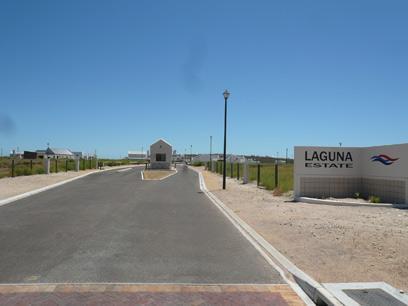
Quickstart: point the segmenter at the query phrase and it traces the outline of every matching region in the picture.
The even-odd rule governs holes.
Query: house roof
[[[153,145],[161,141],[172,147],[172,145],[168,142],[165,140],[161,138],[157,140],[151,145]]]
[[[62,148],[46,148],[48,149],[44,152],[48,155],[73,155],[73,154],[70,150]]]

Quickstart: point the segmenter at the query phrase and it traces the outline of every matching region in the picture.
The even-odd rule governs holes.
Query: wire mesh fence
[[[293,190],[293,164],[291,163],[285,164],[263,163],[248,164],[248,180],[252,182],[256,182],[258,185],[270,190],[278,189],[283,192]],[[244,171],[244,164],[240,163],[230,163],[226,162],[226,176],[240,180],[242,179]],[[222,175],[224,166],[223,161],[216,161],[214,165],[214,172]],[[211,170],[210,163],[207,163],[207,169]]]

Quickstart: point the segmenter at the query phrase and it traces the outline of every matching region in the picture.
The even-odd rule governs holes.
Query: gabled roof
[[[165,140],[161,138],[159,139],[153,143],[151,144],[153,145],[161,141],[172,147],[172,145]]]
[[[48,155],[73,155],[73,154],[70,150],[62,148],[46,148],[48,149],[44,152]]]

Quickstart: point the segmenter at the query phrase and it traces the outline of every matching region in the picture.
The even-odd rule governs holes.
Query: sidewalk
[[[408,211],[399,209],[363,207],[341,207],[290,202],[290,198],[273,196],[271,192],[258,188],[253,184],[242,185],[234,179],[227,179],[227,190],[221,190],[221,176],[201,169],[207,188],[246,222],[297,266],[318,281],[323,283],[334,282],[384,281],[400,289],[408,290],[408,260],[406,256],[408,252]]]

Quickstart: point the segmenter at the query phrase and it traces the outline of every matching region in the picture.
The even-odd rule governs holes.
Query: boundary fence
[[[41,174],[45,174],[44,159],[15,159],[7,157],[2,157],[4,158],[0,158],[0,178],[7,177],[24,176],[28,175]],[[53,173],[73,171],[75,170],[75,160],[71,159],[50,159],[50,172]],[[96,159],[80,159],[80,170],[93,169],[97,167],[96,163]]]
[[[257,183],[257,186],[261,186],[269,190],[273,190],[277,189],[282,192],[293,190],[293,163],[284,164],[266,163],[255,163],[248,165],[248,180]],[[238,180],[242,180],[244,169],[244,164],[240,163],[230,163],[226,162],[226,173],[227,177],[234,178]],[[215,164],[214,172],[223,175],[223,161],[216,161]],[[210,162],[206,162],[206,166],[207,170],[211,171]]]

